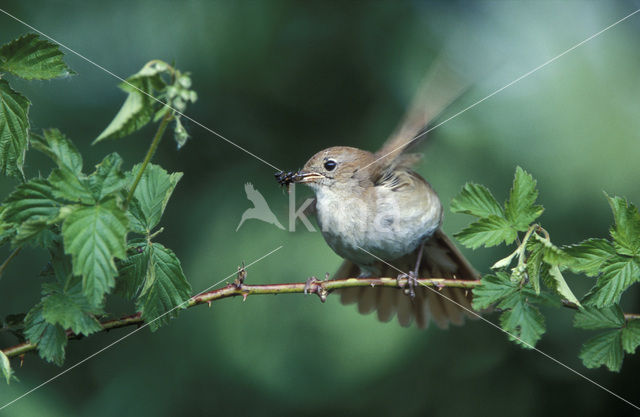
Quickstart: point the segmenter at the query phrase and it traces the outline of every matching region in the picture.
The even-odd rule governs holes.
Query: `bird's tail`
[[[440,328],[447,328],[450,322],[459,326],[464,323],[465,316],[475,317],[468,312],[471,311],[471,291],[463,288],[446,288],[438,289],[417,285],[415,298],[411,298],[398,288],[384,287],[357,287],[340,290],[342,304],[357,303],[359,312],[365,315],[376,310],[379,321],[387,322],[397,315],[399,323],[407,328],[414,320],[419,328],[426,328],[432,319]],[[418,278],[440,278],[466,280],[479,280],[479,275],[444,233],[439,230],[425,244]],[[334,276],[335,279],[359,276],[358,267],[350,261],[344,261]],[[414,268],[419,249],[411,255],[393,262],[394,266],[403,272],[408,272]],[[383,264],[381,270],[381,277],[393,277],[398,275],[398,270]]]

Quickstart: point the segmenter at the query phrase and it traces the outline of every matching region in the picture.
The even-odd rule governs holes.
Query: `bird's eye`
[[[335,160],[330,160],[332,159],[328,160],[324,163],[324,167],[327,171],[331,171],[334,170],[337,164]]]

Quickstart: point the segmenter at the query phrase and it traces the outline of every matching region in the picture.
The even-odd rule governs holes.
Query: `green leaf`
[[[534,290],[537,295],[541,294],[540,293],[540,284],[541,268],[544,255],[544,246],[539,242],[534,242],[530,241],[527,247],[529,251],[529,256],[526,262],[526,268],[527,274]]]
[[[8,71],[15,75],[28,80],[37,79],[41,80],[67,76],[76,73],[69,68],[63,60],[64,55],[59,49],[58,45],[40,38],[35,34],[28,34],[0,47],[0,71]]]
[[[594,287],[586,297],[584,302],[588,305],[600,308],[612,305],[619,302],[621,294],[631,285],[640,279],[640,268],[637,263],[633,258],[627,258],[619,256],[608,262],[604,267],[602,273]]]
[[[158,224],[175,187],[182,176],[182,173],[178,173],[168,174],[164,169],[157,165],[149,164],[146,168],[136,189],[134,195],[137,204],[132,204],[130,208],[131,220],[131,227],[134,232],[142,234],[149,234],[152,229]],[[129,178],[135,178],[141,167],[141,163],[133,167],[129,174]]]
[[[65,252],[72,255],[73,265],[73,273],[83,277],[83,291],[92,305],[100,305],[104,295],[114,287],[117,271],[114,261],[114,257],[124,259],[126,255],[126,236],[128,220],[125,212],[118,204],[114,197],[103,201],[94,206],[77,207],[64,221],[62,228]]]
[[[75,174],[80,174],[82,170],[83,164],[82,157],[73,143],[63,134],[57,129],[45,129],[42,138],[34,134],[32,138],[33,147],[50,157],[59,167],[68,169]]]
[[[496,246],[504,242],[508,244],[512,243],[517,238],[517,232],[507,220],[501,217],[492,215],[486,218],[483,218],[471,224],[455,235],[464,245],[470,248],[475,249],[483,245],[486,247]]]
[[[608,200],[613,212],[615,221],[615,225],[610,232],[615,244],[616,250],[619,254],[623,255],[634,256],[640,253],[640,214],[635,206],[629,203],[624,199],[617,197],[610,197],[607,195]]]
[[[510,339],[516,342],[526,348],[533,348],[546,329],[544,317],[537,308],[526,301],[526,297],[521,293],[511,295],[511,307],[500,316],[501,327],[509,334]]]
[[[482,282],[480,286],[476,287],[472,290],[473,294],[473,300],[472,302],[474,310],[480,310],[485,309],[502,299],[512,294],[518,290],[518,285],[510,281],[509,276],[502,272],[499,272],[495,275],[486,275],[482,277]]]
[[[28,113],[30,104],[29,100],[19,93],[13,90],[9,85],[6,80],[0,79],[0,173],[20,178],[24,177],[23,168],[25,157],[25,153],[28,146],[28,132],[29,126]]]
[[[558,266],[553,264],[548,270],[548,275],[549,279],[545,281],[547,282],[551,281],[552,285],[550,285],[550,288],[556,291],[559,295],[563,297],[568,301],[580,307],[582,306],[579,301],[576,296],[575,296],[566,282]]]
[[[587,308],[580,309],[574,316],[574,326],[578,328],[593,330],[600,329],[621,328],[625,323],[624,315],[621,309],[617,304],[603,309]]]
[[[600,274],[605,263],[606,263],[616,255],[613,245],[607,239],[588,239],[576,245],[567,246],[562,249],[573,259],[567,264],[573,272],[584,273],[588,276],[594,277]]]
[[[502,208],[490,192],[485,186],[471,183],[466,183],[459,195],[452,200],[451,205],[451,211],[458,213],[463,213],[482,218],[491,216],[504,217],[504,213]]]
[[[91,191],[96,201],[100,201],[109,196],[124,189],[126,185],[126,180],[124,174],[121,170],[122,159],[117,153],[113,153],[106,156],[96,167],[95,171],[87,180],[88,187]]]
[[[621,341],[623,348],[626,352],[630,354],[634,354],[636,349],[640,344],[640,320],[631,320],[627,322],[626,327],[622,329]]]
[[[587,368],[596,368],[605,365],[610,371],[618,372],[621,368],[623,357],[621,330],[613,330],[599,335],[587,341],[582,348],[579,356]]]
[[[2,373],[6,380],[7,384],[9,384],[14,377],[13,372],[9,359],[4,353],[1,349],[0,352],[0,369]]]
[[[136,302],[137,309],[142,312],[142,317],[149,325],[153,332],[172,318],[177,316],[178,310],[186,308],[186,301],[191,297],[191,287],[183,273],[179,260],[171,250],[158,243],[152,243],[149,266],[146,273],[144,285]]]
[[[151,246],[146,244],[146,241],[142,239],[135,239],[129,242],[129,256],[118,263],[119,274],[114,292],[128,299],[132,299],[138,295],[145,282],[147,271],[154,266],[151,265]]]
[[[76,173],[65,167],[61,167],[52,171],[48,179],[53,188],[53,193],[56,198],[66,200],[74,203],[95,204],[95,199],[87,185],[87,179],[85,175]]]
[[[100,331],[102,327],[94,315],[102,312],[102,310],[90,304],[82,291],[82,286],[80,281],[75,278],[76,283],[66,288],[58,283],[46,286],[47,295],[42,299],[42,314],[44,319],[51,324],[59,324],[65,329],[70,329],[76,334],[81,334],[88,335]]]
[[[509,198],[505,205],[505,213],[506,217],[518,231],[526,231],[531,223],[541,215],[543,211],[543,207],[534,204],[538,196],[538,192],[536,188],[536,182],[531,175],[518,166],[515,175]]]
[[[61,205],[55,201],[51,185],[44,179],[33,179],[26,183],[20,184],[6,200],[2,211],[1,218],[3,222],[14,224],[16,234],[13,239],[14,245],[21,245],[27,243],[46,247],[52,238],[51,225],[58,217]]]
[[[29,341],[36,344],[40,357],[49,362],[53,362],[60,366],[64,363],[65,352],[65,348],[67,344],[67,338],[65,330],[59,325],[54,325],[47,322],[42,315],[42,304],[40,303],[30,310],[25,319],[25,335]]]
[[[157,102],[154,98],[155,91],[163,91],[166,87],[166,83],[161,79],[161,74],[169,68],[165,63],[156,61],[148,64],[136,74],[128,78],[126,83],[120,84],[120,88],[128,93],[126,100],[112,121],[98,137],[94,140],[94,144],[103,140],[120,138],[130,134],[140,129],[152,120]]]

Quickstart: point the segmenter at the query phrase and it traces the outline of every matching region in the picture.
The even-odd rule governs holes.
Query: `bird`
[[[334,279],[353,277],[386,277],[398,275],[399,288],[384,287],[353,287],[339,290],[342,304],[357,304],[360,313],[366,314],[376,311],[379,321],[388,322],[396,315],[399,324],[406,327],[415,322],[418,328],[427,328],[431,320],[441,328],[446,328],[451,324],[462,325],[466,316],[473,317],[470,292],[461,288],[442,288],[438,291],[424,286],[416,286],[416,278],[442,278],[466,280],[477,280],[480,276],[442,230],[443,207],[437,194],[429,183],[411,168],[421,159],[419,154],[406,151],[425,136],[432,120],[454,101],[466,87],[448,66],[439,61],[426,76],[403,121],[376,153],[347,146],[335,146],[316,152],[298,172],[276,173],[277,180],[283,185],[292,183],[308,185],[315,193],[315,214],[325,241],[344,261],[334,275]],[[400,288],[404,271],[408,271],[408,288]]]
[[[257,219],[274,225],[283,230],[285,230],[269,207],[265,199],[259,191],[257,191],[251,183],[245,183],[245,192],[248,200],[249,200],[253,203],[254,207],[246,210],[242,215],[241,220],[236,229],[236,233],[245,221],[245,220],[252,219]]]

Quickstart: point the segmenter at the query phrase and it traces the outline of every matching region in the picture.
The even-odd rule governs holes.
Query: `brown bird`
[[[336,146],[317,152],[297,173],[275,174],[281,184],[302,183],[311,187],[316,195],[315,211],[323,236],[331,248],[345,260],[333,278],[397,276],[399,271],[410,271],[408,289],[362,287],[340,290],[343,304],[357,303],[359,312],[366,314],[376,310],[379,320],[387,322],[397,315],[400,325],[409,326],[414,319],[418,327],[426,328],[432,319],[440,328],[446,328],[449,323],[462,324],[467,311],[438,294],[443,295],[470,309],[471,292],[456,288],[442,288],[439,293],[423,286],[415,287],[415,278],[442,278],[468,280],[478,279],[477,273],[441,229],[443,214],[442,205],[436,193],[427,181],[410,168],[419,159],[419,155],[406,152],[407,148],[414,145],[418,136],[423,136],[430,122],[460,94],[462,87],[450,70],[440,63],[435,66],[425,80],[405,119],[377,153],[373,153],[352,147]]]

